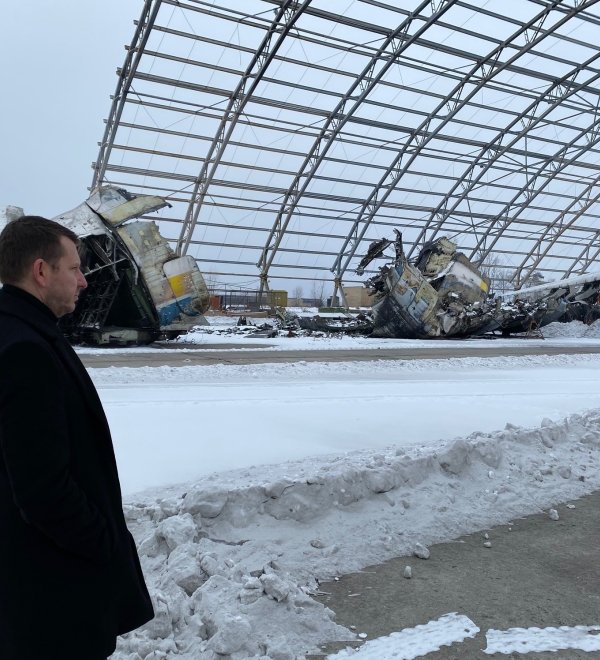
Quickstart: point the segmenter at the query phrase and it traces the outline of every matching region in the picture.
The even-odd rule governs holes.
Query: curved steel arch
[[[306,190],[322,161],[344,126],[387,71],[404,51],[458,0],[441,0],[435,9],[431,0],[424,0],[386,39],[330,114],[289,187],[276,217],[257,266],[261,269],[260,278],[261,291],[268,286],[268,273],[283,236],[300,199]],[[427,7],[432,7],[432,13],[422,26],[410,37],[405,36],[413,23]],[[372,73],[390,45],[393,49],[378,73],[373,77]],[[362,87],[362,91],[347,112],[345,107],[358,87]],[[302,177],[304,181],[300,184]]]
[[[336,276],[336,290],[370,223],[384,202],[426,144],[437,135],[442,127],[491,79],[547,36],[549,32],[541,32],[543,24],[551,11],[559,4],[560,0],[553,0],[535,17],[523,25],[508,39],[504,41],[471,69],[463,79],[411,135],[368,198],[363,204],[351,230],[348,234],[337,259],[332,268]],[[505,62],[498,65],[499,58],[507,47],[514,47],[515,40],[522,35],[528,35],[533,30],[535,37],[526,36],[526,44]],[[553,31],[565,23],[574,15],[595,4],[599,0],[589,0],[577,7],[573,7],[556,23],[552,27]],[[471,83],[479,70],[483,74],[471,92],[461,100],[461,95],[467,85]],[[354,244],[342,265],[342,261],[345,251],[354,236]],[[417,147],[404,164],[401,162],[415,143]],[[452,107],[451,111],[443,118],[438,116],[445,107]],[[439,122],[434,131],[428,133],[429,126],[437,118]],[[427,228],[423,228],[415,244],[423,238]],[[362,222],[362,231],[357,235],[358,228]],[[380,199],[379,193],[384,190]]]
[[[527,264],[529,258],[536,254],[535,258],[528,269],[528,274],[534,271],[535,269],[566,230],[572,227],[576,222],[585,212],[589,208],[600,199],[600,189],[593,199],[591,196],[593,189],[600,184],[600,176],[588,184],[581,192],[567,207],[560,212],[557,218],[554,222],[548,224],[531,249],[528,256],[517,268],[516,276],[518,286],[525,278],[521,277],[521,273],[523,269]],[[570,221],[564,223],[563,220],[570,211],[579,205]],[[547,242],[544,250],[541,249],[543,242],[550,234],[554,234]],[[596,138],[597,142],[600,138],[597,134]],[[557,223],[559,228],[554,228]],[[573,272],[571,267],[569,272]]]
[[[537,99],[515,117],[511,123],[498,134],[496,138],[486,145],[474,159],[465,172],[431,214],[425,229],[430,229],[434,219],[438,219],[429,238],[433,240],[442,228],[445,221],[470,194],[488,171],[517,143],[539,124],[547,115],[558,107],[567,98],[577,93],[590,84],[590,79],[579,85],[566,85],[570,81],[574,81],[578,74],[596,59],[600,58],[600,53],[597,53],[572,71],[556,81],[539,95]],[[531,178],[535,181],[545,169],[557,162],[562,152],[566,152],[573,144],[581,138],[580,134],[556,154],[546,160]],[[524,191],[531,188],[530,179],[524,185],[498,215],[499,218],[506,217]],[[512,128],[523,122],[528,117],[532,118],[505,146],[499,145]],[[479,253],[491,232],[490,226],[471,251],[471,258]],[[539,116],[536,111],[547,98],[554,98]],[[456,199],[451,208],[447,206],[457,190],[462,187],[463,191]],[[561,159],[561,167],[554,169],[552,178],[567,165]],[[491,247],[481,255],[481,261],[491,251]],[[555,95],[556,90],[563,91],[561,95]],[[600,78],[599,72],[594,78]],[[478,173],[474,178],[473,172]],[[546,178],[545,185],[549,182]]]
[[[304,0],[300,6],[295,0],[285,0],[277,12],[265,36],[233,93],[208,151],[204,163],[195,183],[181,231],[176,250],[177,254],[186,254],[205,197],[232,133],[242,112],[268,67],[290,31],[312,0]],[[280,32],[277,40],[271,45],[275,32]],[[247,90],[245,85],[252,80]]]
[[[568,206],[560,211],[557,218],[544,225],[534,244],[525,255],[524,259],[516,268],[512,280],[518,289],[523,283],[539,265],[544,258],[549,253],[551,248],[556,244],[566,231],[572,227],[592,204],[598,201],[598,197],[592,200],[584,200],[585,196],[590,194],[594,186],[598,185],[597,180],[587,186],[580,196],[576,197]],[[493,248],[502,235],[501,231],[494,238],[493,244],[482,255],[481,260],[483,261]],[[569,222],[564,222],[564,219],[576,205],[581,205]],[[541,248],[550,235],[551,236],[544,249]],[[505,226],[510,227],[514,222],[508,221]],[[527,272],[523,277],[522,272],[527,266]],[[573,269],[573,265],[568,270],[569,274]],[[596,120],[596,129],[599,124]]]
[[[540,166],[536,168],[513,197],[495,217],[504,219],[500,224],[505,228],[516,222],[524,208],[523,204],[516,201],[527,191],[527,203],[531,203],[557,176],[600,141],[598,130],[600,123],[600,117],[596,111],[593,123],[581,130],[579,134],[555,153],[544,160]],[[450,209],[444,209],[443,216],[439,219],[430,237],[432,241],[443,228],[443,223],[467,197],[490,167],[519,140],[567,97],[578,92],[589,84],[589,80],[582,84],[568,89],[563,97],[556,98],[553,104],[529,126],[519,133],[512,142],[496,152],[496,156],[486,165],[481,165],[478,159],[468,169],[473,170],[475,165],[481,167],[477,177],[469,181],[469,186]],[[476,257],[480,263],[491,253],[502,234],[502,230],[491,222],[486,230],[471,250],[470,259]],[[575,151],[568,159],[564,157],[581,138],[588,135],[588,143]],[[534,189],[533,185],[549,169],[549,175],[542,178],[540,187]],[[495,233],[492,243],[486,245],[487,239]],[[441,207],[437,208],[433,215],[440,215]],[[538,237],[538,243],[543,242],[545,235]],[[594,77],[600,79],[600,72]],[[510,216],[512,209],[516,213]],[[529,114],[530,107],[524,114]],[[595,137],[589,140],[590,135]],[[562,87],[562,82],[557,84]]]
[[[582,264],[579,270],[583,273],[588,269],[590,265],[596,261],[600,255],[600,230],[595,231],[595,240],[588,242],[578,257],[574,259],[565,274],[565,278],[569,278],[579,263]],[[595,250],[592,255],[592,249],[594,245],[594,241],[596,245]]]
[[[357,284],[360,280],[350,274],[350,264],[366,237],[403,220],[410,229],[410,249],[444,231],[463,236],[468,255],[510,254],[510,267],[520,264],[522,278],[530,267],[554,273],[586,267],[597,256],[595,230],[599,215],[595,186],[572,198],[595,178],[599,153],[596,99],[600,98],[598,44],[593,35],[600,25],[600,6],[588,0],[524,0],[512,15],[456,0],[456,8],[433,20],[431,27],[390,65],[394,44],[379,48],[398,23],[416,19],[410,30],[417,30],[445,1],[406,0],[401,7],[393,0],[340,0],[334,9],[322,0],[313,1],[285,38],[293,58],[279,50],[266,71],[260,67],[278,37],[274,32],[266,49],[263,41],[284,6],[294,13],[303,0],[253,0],[251,15],[245,0],[215,1],[143,0],[144,11],[119,76],[94,173],[93,186],[108,175],[116,185],[169,197],[173,204],[172,218],[162,215],[171,242],[183,252],[198,244],[198,260],[225,265],[207,274],[256,281],[261,288],[280,278],[292,281],[301,266],[316,279]],[[227,158],[228,149],[236,148],[235,131],[243,124],[262,129],[243,140],[248,159]],[[208,46],[200,58],[186,59],[184,37]],[[199,118],[188,132],[170,128],[191,115]],[[248,91],[255,75],[260,75],[264,97]],[[384,65],[397,67],[401,80],[391,74],[374,78]],[[301,69],[309,82],[328,80],[308,88],[295,79]],[[248,115],[255,103],[280,109]],[[196,84],[214,76],[221,85],[215,88]],[[305,208],[313,212],[314,224],[303,223]],[[154,124],[142,121],[137,107],[143,107]],[[248,242],[242,233],[250,228],[259,239]],[[286,86],[295,103],[281,103]],[[327,224],[327,245],[316,238]],[[264,172],[278,185],[264,188]],[[288,264],[283,253],[295,253],[297,262]],[[585,143],[580,132],[587,123],[590,140]],[[330,259],[335,260],[333,277],[327,274]],[[236,103],[248,102],[236,118]],[[324,66],[330,58],[345,67]],[[290,141],[289,134],[298,131],[302,138]],[[464,16],[478,26],[469,31]],[[331,157],[338,146],[344,158]],[[214,259],[214,245],[224,248]],[[227,40],[230,23],[237,27]],[[180,9],[173,17],[167,7]]]
[[[128,93],[135,75],[146,44],[159,11],[162,0],[145,0],[140,20],[138,21],[132,42],[128,49],[125,62],[120,72],[104,134],[100,146],[99,154],[94,167],[94,174],[92,182],[92,189],[101,183],[104,177],[120,120],[127,98]]]

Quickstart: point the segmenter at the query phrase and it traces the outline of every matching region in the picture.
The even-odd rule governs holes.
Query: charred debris
[[[542,327],[552,322],[578,320],[590,323],[600,317],[600,273],[593,273],[542,284],[537,286],[499,294],[490,291],[490,279],[458,249],[456,244],[445,237],[426,243],[414,262],[409,261],[404,251],[401,233],[396,229],[396,239],[382,239],[371,243],[356,272],[360,277],[371,262],[384,257],[387,261],[365,284],[372,299],[371,310],[357,314],[327,314],[306,318],[282,318],[283,326],[290,331],[295,327],[306,332],[351,333],[380,338],[430,339],[461,338],[493,334],[505,335],[526,333],[539,336]],[[386,255],[391,249],[393,256]]]
[[[600,317],[600,273],[583,275],[501,294],[491,292],[489,279],[446,236],[425,244],[417,258],[411,263],[404,252],[401,233],[397,229],[395,239],[383,239],[372,242],[356,271],[360,277],[375,259],[385,259],[386,263],[364,283],[373,302],[370,309],[354,313],[330,310],[311,317],[302,317],[280,310],[274,324],[265,323],[258,327],[241,323],[236,332],[255,336],[356,334],[382,338],[436,339],[469,337],[494,332],[499,334],[530,333],[553,321],[577,319],[590,322]],[[148,214],[169,205],[165,199],[149,195],[138,195],[113,186],[102,186],[92,192],[89,198],[79,206],[54,218],[77,233],[83,245],[82,261],[88,287],[81,295],[75,312],[61,320],[62,329],[72,342],[96,345],[143,344],[162,338],[174,338],[205,322],[203,315],[210,305],[209,291],[194,258],[176,255],[154,221],[148,219]],[[4,213],[5,221],[17,221],[23,210],[9,206]]]
[[[62,318],[59,325],[72,343],[96,345],[133,345],[146,344],[160,338],[170,339],[188,331],[202,320],[202,314],[209,308],[209,292],[193,257],[176,255],[154,221],[147,219],[147,214],[170,205],[165,199],[156,196],[135,194],[113,186],[102,186],[93,191],[87,200],[72,210],[58,215],[54,220],[71,229],[81,241],[82,267],[89,286],[81,292],[75,312]],[[5,220],[18,222],[24,214],[20,207],[8,207],[4,213]]]
[[[552,322],[562,320],[595,320],[598,316],[598,300],[600,292],[600,273],[579,276],[502,294],[490,293],[490,280],[465,255],[458,251],[455,243],[444,237],[425,244],[414,263],[410,262],[404,252],[401,233],[397,229],[395,240],[383,239],[372,243],[356,271],[360,276],[374,259],[383,257],[387,249],[392,247],[395,255],[365,283],[373,300],[371,316],[372,328],[370,335],[374,337],[431,339],[440,338],[457,338],[481,335],[495,331],[505,336],[514,333],[531,333]]]
[[[196,261],[190,256],[178,256],[174,252],[154,221],[147,219],[147,214],[170,205],[162,197],[133,194],[121,188],[110,186],[102,186],[94,191],[86,201],[71,211],[62,214],[54,219],[72,229],[81,240],[83,247],[83,266],[88,286],[82,293],[75,312],[61,321],[65,333],[72,342],[96,345],[145,344],[160,338],[170,339],[188,331],[202,319],[202,314],[209,308],[209,293]]]

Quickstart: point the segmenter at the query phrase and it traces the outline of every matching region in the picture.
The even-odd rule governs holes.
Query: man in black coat
[[[114,652],[117,636],[134,629],[153,618],[152,604],[142,574],[134,542],[124,520],[119,481],[109,428],[97,392],[80,360],[57,328],[57,319],[74,310],[80,291],[88,286],[81,271],[77,235],[57,223],[35,216],[26,216],[8,224],[0,235],[0,332],[0,660],[100,660]]]

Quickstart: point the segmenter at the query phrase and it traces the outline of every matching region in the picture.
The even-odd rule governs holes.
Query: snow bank
[[[158,616],[141,629],[121,639],[113,660],[173,658],[211,660],[225,655],[233,660],[252,658],[291,660],[317,650],[326,641],[355,639],[354,633],[335,624],[332,612],[309,596],[318,589],[318,581],[357,570],[393,557],[411,554],[417,543],[425,546],[488,527],[580,497],[600,486],[600,410],[553,423],[545,419],[540,427],[525,429],[508,425],[503,431],[487,434],[477,432],[430,449],[418,448],[354,452],[315,464],[313,459],[212,475],[185,487],[179,486],[130,500],[125,507],[127,520],[137,543]]]
[[[219,364],[194,366],[112,367],[87,369],[98,388],[112,383],[127,384],[193,383],[202,382],[233,382],[251,377],[255,381],[269,381],[275,377],[281,382],[286,378],[295,381],[304,378],[313,378],[319,375],[344,379],[375,377],[384,377],[388,375],[424,373],[438,374],[443,372],[451,373],[476,369],[496,372],[503,369],[527,369],[539,367],[563,367],[593,365],[600,367],[600,354],[559,354],[555,355],[537,355],[486,357],[467,357],[439,359],[418,359],[376,360],[368,362],[316,362],[300,360],[291,363],[233,364]]]
[[[580,321],[572,321],[568,323],[560,323],[556,322],[542,328],[543,335],[547,338],[560,338],[564,337],[579,338],[600,338],[600,320],[588,325]]]

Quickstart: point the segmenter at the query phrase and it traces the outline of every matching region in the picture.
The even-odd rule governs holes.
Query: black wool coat
[[[0,660],[96,660],[114,652],[117,636],[138,627],[154,616],[132,536],[127,529],[122,510],[121,492],[109,428],[97,392],[79,358],[57,328],[57,319],[45,305],[21,289],[5,285],[0,292]]]

